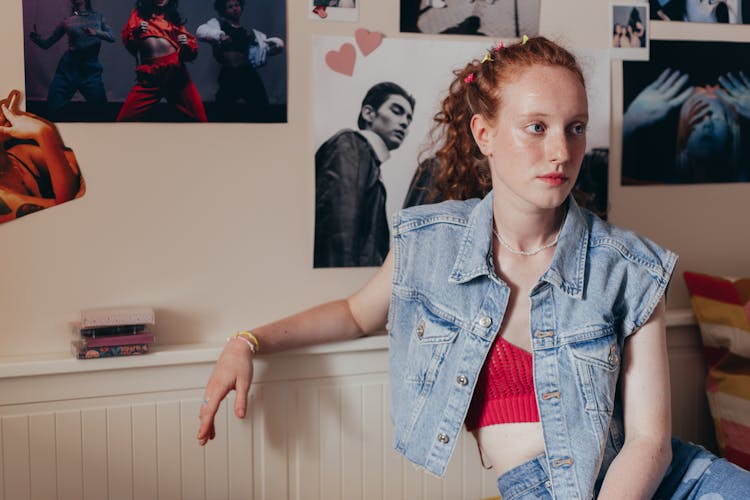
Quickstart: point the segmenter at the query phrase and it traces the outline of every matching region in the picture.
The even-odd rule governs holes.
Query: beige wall
[[[65,142],[75,150],[88,185],[88,194],[82,199],[0,227],[0,356],[65,351],[70,338],[67,323],[76,319],[81,308],[127,305],[150,305],[156,308],[160,343],[183,343],[223,339],[228,333],[356,290],[372,273],[372,269],[313,270],[312,263],[314,189],[310,47],[313,34],[351,35],[358,26],[399,37],[397,0],[361,0],[360,23],[323,23],[308,21],[306,1],[288,0],[289,123],[268,125],[242,124],[59,124]],[[681,272],[687,269],[734,275],[750,275],[750,235],[741,222],[750,205],[750,185],[621,188],[617,186],[620,118],[613,120],[612,167],[610,187],[611,219],[651,237],[682,254],[671,294],[671,308],[689,306]],[[572,46],[605,48],[609,40],[607,2],[600,0],[542,0],[541,32]],[[20,0],[6,0],[0,10],[0,44],[3,60],[0,92],[24,86]],[[749,38],[746,27],[726,27],[730,36]],[[614,85],[615,116],[621,116],[618,85]],[[711,26],[701,28],[706,37],[712,37]],[[666,32],[669,27],[654,27],[654,33]]]

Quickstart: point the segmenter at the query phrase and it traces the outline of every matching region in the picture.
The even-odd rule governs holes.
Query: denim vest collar
[[[573,298],[582,299],[585,274],[587,250],[589,239],[589,231],[583,215],[571,194],[567,200],[568,210],[551,263],[547,271],[540,277],[540,281],[548,282]],[[493,195],[491,191],[471,212],[449,281],[456,283],[465,283],[479,276],[487,275],[493,276],[489,250],[492,246]]]

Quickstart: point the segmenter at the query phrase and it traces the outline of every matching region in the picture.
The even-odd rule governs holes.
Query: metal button
[[[534,335],[537,338],[546,338],[554,336],[554,332],[552,331],[536,331]]]
[[[462,386],[466,386],[468,383],[468,379],[467,377],[463,375],[459,375],[456,380],[458,384]]]
[[[480,318],[479,322],[480,326],[484,327],[485,328],[489,327],[492,323],[492,319],[490,317],[486,316],[485,316],[481,318]]]
[[[608,360],[610,364],[617,364],[618,360],[618,356],[616,352],[616,346],[612,346],[609,353]]]
[[[437,437],[438,441],[444,444],[446,444],[448,443],[450,439],[448,435],[444,433],[440,433]]]
[[[548,479],[547,482],[546,480],[544,484],[545,486],[545,487],[549,489],[551,487],[551,483]]]
[[[418,325],[417,330],[417,335],[420,339],[423,336],[425,328],[425,324],[426,323],[422,322]]]
[[[565,458],[563,459],[557,459],[553,460],[553,466],[556,467],[560,467],[565,465],[569,466],[573,464],[573,462],[572,458]]]

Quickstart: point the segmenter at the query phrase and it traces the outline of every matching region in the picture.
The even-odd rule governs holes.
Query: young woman
[[[373,334],[389,323],[390,379],[395,448],[416,464],[437,475],[443,475],[463,425],[475,435],[484,461],[496,471],[503,500],[522,498],[684,498],[708,494],[750,495],[750,474],[696,446],[670,439],[670,408],[664,298],[677,255],[636,234],[610,225],[577,205],[570,195],[585,152],[588,108],[582,73],[572,54],[542,37],[498,49],[458,70],[435,121],[442,132],[436,195],[460,200],[405,209],[394,220],[391,254],[368,284],[349,298],[322,305],[231,338],[206,386],[198,438],[202,445],[215,436],[213,417],[227,392],[236,389],[235,414],[244,418],[254,354]]]
[[[215,99],[224,116],[229,115],[237,102],[244,101],[256,116],[264,116],[269,104],[267,94],[262,80],[256,69],[265,65],[268,55],[275,55],[283,51],[284,43],[279,37],[269,37],[255,29],[248,30],[241,25],[240,19],[244,11],[245,0],[214,0],[214,8],[220,17],[210,19],[207,23],[200,25],[196,31],[197,39],[212,44],[214,56],[221,65],[221,69],[218,80],[219,86]]]
[[[59,23],[51,35],[47,38],[42,37],[36,30],[36,25],[29,36],[34,43],[45,50],[51,47],[65,35],[68,35],[68,49],[63,55],[58,63],[54,77],[48,89],[47,107],[50,118],[57,119],[61,111],[77,91],[91,104],[105,104],[107,100],[102,78],[102,66],[98,59],[101,41],[114,42],[113,32],[102,15],[92,9],[91,0],[71,0],[71,14]]]
[[[8,98],[0,101],[0,223],[8,221],[82,196],[85,192],[85,186],[72,151],[66,148],[57,130],[52,124],[29,113],[19,112],[18,107],[20,97],[18,91],[12,91]]]
[[[201,98],[188,73],[185,62],[194,60],[198,53],[197,43],[194,36],[187,31],[178,10],[178,0],[137,0],[130,17],[122,31],[122,39],[125,46],[136,58],[136,84],[131,88],[116,121],[135,121],[143,119],[163,97],[187,120],[193,121],[206,122],[207,118]]]

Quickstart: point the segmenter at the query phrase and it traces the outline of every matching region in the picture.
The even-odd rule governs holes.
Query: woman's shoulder
[[[603,220],[588,210],[581,209],[587,221],[589,228],[589,249],[602,248],[609,248],[618,256],[637,265],[642,265],[659,273],[671,270],[678,257],[675,253],[651,239],[634,231]]]
[[[464,226],[468,224],[471,213],[480,200],[476,198],[467,200],[449,200],[438,203],[413,206],[399,211],[394,217],[393,225],[395,233],[402,233],[437,224],[446,224]]]

